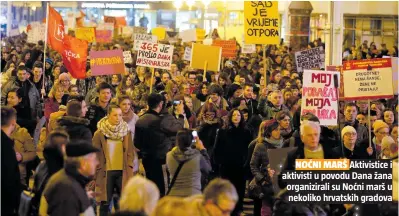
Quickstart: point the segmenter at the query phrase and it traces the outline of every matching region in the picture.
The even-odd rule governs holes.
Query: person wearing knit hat
[[[82,214],[87,215],[94,215],[95,213],[85,189],[85,187],[92,179],[92,178],[96,173],[98,163],[97,156],[99,149],[94,147],[90,142],[78,140],[65,146],[66,160],[65,158],[64,168],[56,173],[49,179],[41,198],[39,212],[44,215],[65,215],[65,211],[67,211],[69,215],[78,215]]]
[[[397,146],[395,142],[391,136],[386,136],[382,139],[381,148],[381,153],[380,158],[383,159],[392,159],[398,155]]]
[[[46,57],[45,66],[45,73],[46,77],[50,78],[51,72],[52,72],[52,68],[54,64],[52,60],[53,59],[47,58]]]
[[[373,157],[373,151],[374,153],[373,147],[370,147],[367,141],[369,140],[367,139],[359,144],[356,144],[357,138],[357,132],[355,128],[351,126],[346,126],[342,129],[341,133],[342,145],[337,146],[332,150],[338,155],[343,155],[344,158],[353,159],[372,159]]]
[[[375,152],[373,153],[374,157],[374,159],[376,155],[380,155],[382,149],[381,148],[382,140],[384,137],[389,135],[389,127],[386,123],[381,120],[376,120],[373,125],[373,128],[374,136],[372,139],[372,147],[374,148],[375,145]],[[368,145],[369,141],[370,140],[366,139],[361,143],[364,145]]]

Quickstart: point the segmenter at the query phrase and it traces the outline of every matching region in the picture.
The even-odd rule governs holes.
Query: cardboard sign
[[[381,58],[379,59],[361,60],[347,61],[343,63],[344,71],[344,84],[345,100],[363,100],[372,99],[391,98],[393,95],[392,69],[391,58]]]
[[[297,69],[298,72],[303,72],[305,68],[306,69],[312,69],[316,68],[320,69],[325,67],[325,54],[323,49],[322,46],[310,49],[297,52],[295,52],[295,56]]]
[[[182,42],[202,41],[205,39],[205,35],[206,33],[204,29],[188,29],[190,30],[186,30],[179,33],[179,36],[182,40]]]
[[[88,41],[89,43],[94,42],[95,38],[95,28],[89,27],[84,27],[82,28],[76,28],[75,30],[75,34],[76,38]]]
[[[331,71],[340,72],[339,87],[339,99],[343,99],[345,97],[344,95],[344,91],[343,74],[343,69],[342,65],[338,66],[328,66],[326,67],[326,71]]]
[[[141,43],[138,51],[136,65],[155,68],[170,70],[171,65],[172,63],[174,45],[169,45],[154,43],[143,41]]]
[[[220,47],[198,44],[193,43],[192,47],[192,51],[191,62],[190,67],[194,69],[199,69],[203,70],[204,68],[205,62],[207,62],[207,70],[210,71],[219,71],[220,69],[221,57],[222,51],[221,47]]]
[[[336,94],[336,90],[334,86],[334,75],[339,76],[339,72],[322,71],[310,70],[305,70],[303,77],[302,103],[301,106],[301,115],[303,115],[310,112],[318,117],[320,121],[320,125],[332,126],[337,125],[338,119],[338,98]]]
[[[121,74],[125,72],[124,57],[122,52],[123,51],[119,49],[117,50],[95,51],[90,51],[90,62],[92,73],[93,76],[104,75]]]
[[[129,26],[123,26],[122,29],[121,34],[122,32],[122,37],[128,38],[132,37],[133,33],[133,28]]]
[[[222,48],[222,57],[229,58],[233,58],[237,56],[236,46],[236,41],[234,40],[213,40],[213,46],[218,46]]]
[[[97,24],[99,25],[95,28],[98,30],[109,30],[113,31],[114,29],[114,25],[111,23],[104,23],[100,24]]]
[[[112,42],[112,38],[113,32],[110,30],[96,30],[96,42],[101,43],[110,43]]]
[[[184,53],[183,60],[190,61],[191,61],[191,57],[192,51],[191,47],[185,47],[185,51]]]
[[[131,51],[124,51],[123,53],[124,59],[124,63],[132,63],[132,60]]]
[[[134,34],[134,39],[133,37],[134,43],[133,50],[138,51],[140,46],[143,41],[155,43],[157,43],[157,36],[153,35],[143,34]]]
[[[153,28],[151,31],[152,35],[157,36],[158,40],[162,40],[165,39],[166,35],[166,29],[162,27],[155,27],[157,28]]]
[[[136,26],[132,28],[133,30],[133,34],[147,34],[147,28],[143,27],[136,27]]]
[[[28,33],[27,42],[32,43],[36,43],[40,40],[43,40],[43,35],[45,35],[45,32],[46,28],[45,24],[39,22],[35,22],[30,24],[31,25],[31,29]]]
[[[245,43],[250,44],[280,44],[279,22],[278,1],[244,1],[244,39]]]
[[[254,44],[244,44],[244,42],[241,49],[241,53],[246,54],[251,54],[256,52],[256,45]]]

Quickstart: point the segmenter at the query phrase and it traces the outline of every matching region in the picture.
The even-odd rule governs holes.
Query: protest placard
[[[155,36],[157,36],[158,40],[162,40],[165,39],[166,33],[166,29],[162,27],[157,27],[155,28],[154,28],[151,30],[151,34]]]
[[[186,47],[185,50],[183,58],[183,60],[190,61],[191,61],[191,51],[192,51],[191,47]]]
[[[157,36],[153,35],[143,34],[134,34],[133,41],[134,39],[134,43],[133,50],[138,51],[140,46],[143,41],[154,43],[157,43]]]
[[[94,42],[95,38],[95,28],[89,27],[83,27],[81,28],[76,28],[75,30],[75,34],[76,38],[88,41],[89,43]]]
[[[123,53],[124,59],[124,63],[132,63],[132,60],[131,51],[124,51]]]
[[[203,29],[190,29],[183,31],[179,33],[179,36],[182,40],[182,42],[202,41],[205,39],[205,30]]]
[[[133,33],[133,28],[129,26],[123,26],[122,29],[121,34],[122,32],[122,37],[127,38],[128,38],[132,37]]]
[[[344,92],[343,75],[343,69],[342,65],[338,65],[340,66],[328,66],[326,67],[326,71],[331,71],[340,72],[339,89],[339,99],[343,99],[344,97]]]
[[[222,57],[228,58],[232,57],[233,58],[237,56],[236,46],[236,41],[234,40],[213,40],[213,46],[218,46],[222,48]]]
[[[306,70],[303,74],[303,87],[302,94],[301,115],[308,113],[312,113],[318,117],[321,125],[332,126],[337,125],[338,119],[338,100],[336,92],[336,88],[334,86],[334,76],[337,76],[337,80],[339,80],[339,72],[322,71],[314,70]]]
[[[96,30],[109,30],[113,31],[114,29],[114,25],[111,23],[102,23],[97,25]]]
[[[172,45],[168,45],[142,41],[141,43],[138,51],[136,64],[140,66],[142,66],[156,68],[169,70],[172,63],[173,52],[174,46]]]
[[[67,23],[68,29],[74,29],[75,27],[75,13],[73,12],[68,12],[67,15]]]
[[[44,23],[36,22],[29,24],[31,25],[31,29],[28,33],[27,42],[32,43],[36,43],[40,40],[43,40],[43,35],[45,35],[45,33],[46,27]]]
[[[111,30],[96,30],[96,42],[101,43],[111,43],[112,41],[112,36],[113,34]]]
[[[245,43],[250,44],[280,44],[279,23],[278,1],[244,1],[244,39]]]
[[[257,52],[256,51],[256,45],[254,44],[245,44],[243,43],[241,51],[241,53],[245,54],[249,54]]]
[[[310,49],[297,52],[295,52],[295,56],[297,69],[298,72],[303,72],[305,68],[306,69],[311,69],[318,68],[316,69],[324,68],[325,66],[325,54],[323,49],[322,46]]]
[[[222,51],[221,47],[205,45],[193,43],[192,46],[192,52],[190,67],[194,69],[199,69],[203,70],[204,68],[205,63],[207,63],[207,70],[214,71],[216,71],[215,72],[220,70],[221,56]]]
[[[391,57],[392,68],[393,80],[393,86],[394,94],[397,95],[399,94],[398,89],[398,83],[399,79],[398,81],[399,67],[398,69],[399,58],[397,57]]]
[[[122,74],[125,70],[123,51],[119,49],[117,50],[93,51],[90,51],[90,62],[92,73],[93,76],[104,75],[118,74]]]
[[[140,27],[134,26],[133,29],[133,34],[147,34],[147,28],[145,27]]]
[[[359,100],[389,98],[393,96],[392,68],[391,59],[389,58],[379,58],[381,59],[358,60],[348,61],[344,62],[344,88],[345,100]]]

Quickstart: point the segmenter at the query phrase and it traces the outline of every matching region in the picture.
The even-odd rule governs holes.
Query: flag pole
[[[48,20],[49,12],[49,3],[47,3],[46,6],[46,18],[45,35],[44,50],[43,69],[43,73],[42,88],[41,93],[42,95],[42,99],[44,98],[44,94],[42,92],[45,91],[45,77],[46,59],[47,42],[48,30],[48,26],[49,18]]]

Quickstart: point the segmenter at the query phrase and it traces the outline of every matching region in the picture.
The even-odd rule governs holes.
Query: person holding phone
[[[170,178],[172,180],[178,170],[179,165],[182,164],[180,170],[176,176],[174,184],[169,186],[169,196],[186,197],[198,194],[201,194],[201,176],[209,173],[212,169],[207,151],[198,136],[197,131],[193,131],[188,129],[182,129],[177,132],[176,141],[176,146],[171,151],[167,153],[166,160],[167,167],[170,173]]]

